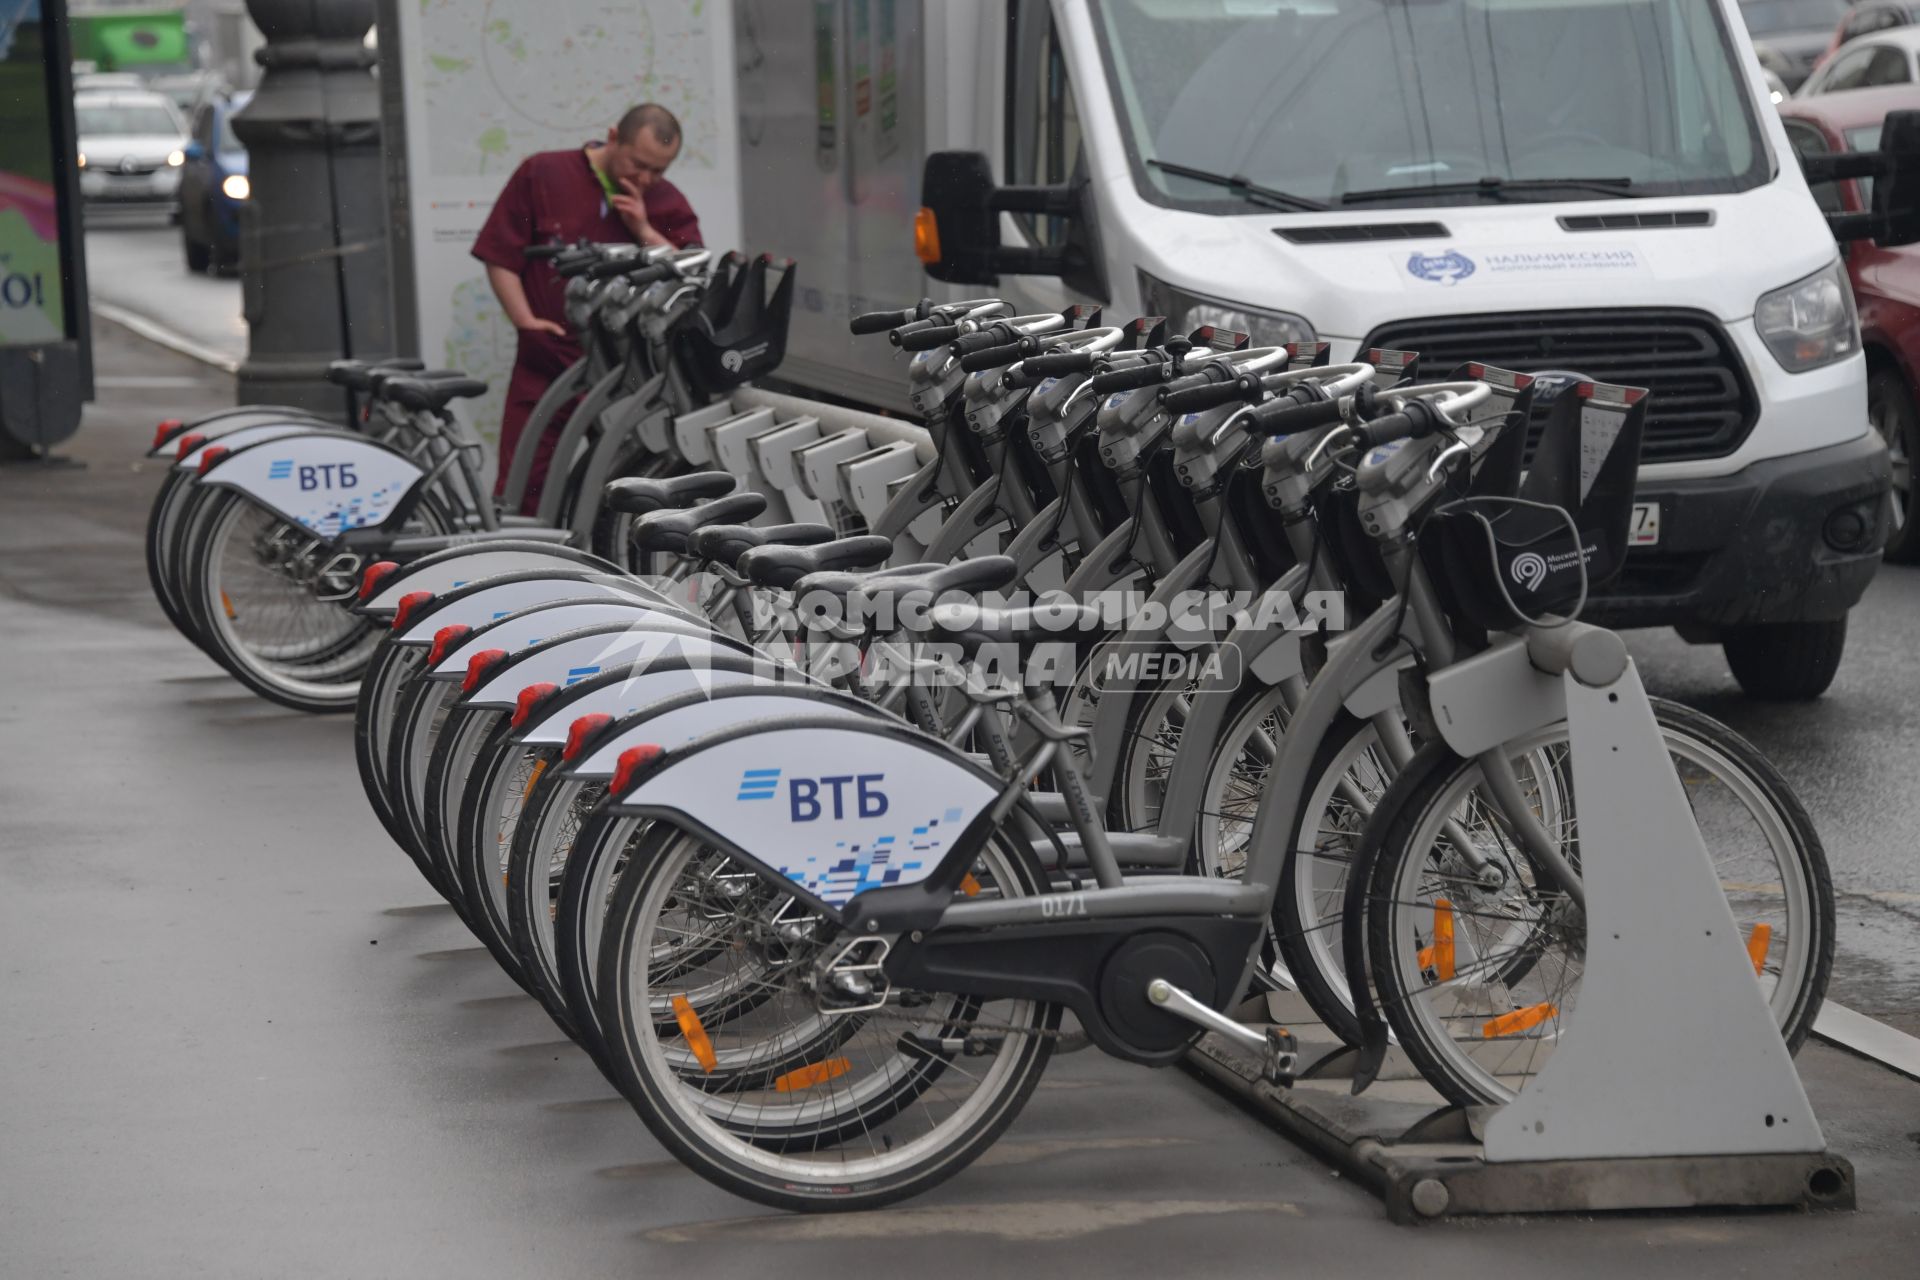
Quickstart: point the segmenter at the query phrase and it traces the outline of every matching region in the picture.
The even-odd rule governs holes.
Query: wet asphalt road
[[[139,552],[155,466],[138,460],[155,417],[201,413],[231,401],[232,382],[101,325],[101,394],[68,452],[85,468],[0,470],[0,736],[10,763],[0,774],[0,1006],[0,1276],[473,1276],[985,1274],[1014,1268],[1114,1276],[1324,1274],[1500,1275],[1522,1265],[1564,1276],[1693,1275],[1814,1267],[1869,1277],[1907,1275],[1920,1240],[1920,1087],[1821,1044],[1798,1060],[1831,1146],[1856,1162],[1863,1205],[1858,1215],[1714,1214],[1387,1227],[1377,1203],[1180,1073],[1133,1070],[1089,1053],[1060,1059],[1014,1130],[979,1167],[904,1209],[829,1219],[772,1216],[690,1177],[667,1157],[581,1056],[498,971],[383,836],[359,793],[346,722],[287,713],[248,695],[169,629],[148,594]],[[1635,641],[1653,687],[1730,718],[1774,754],[1812,807],[1831,851],[1846,914],[1836,998],[1896,1019],[1920,989],[1912,952],[1915,803],[1906,784],[1916,753],[1908,633],[1920,616],[1920,575],[1890,570],[1876,587],[1836,694],[1810,709],[1761,709],[1737,700],[1717,654],[1646,636]]]

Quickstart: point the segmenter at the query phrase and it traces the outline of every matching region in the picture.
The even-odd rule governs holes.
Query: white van
[[[1799,699],[1824,691],[1841,657],[1848,612],[1876,570],[1887,519],[1888,454],[1867,423],[1864,358],[1844,263],[1770,104],[1735,0],[856,0],[798,6],[743,0],[736,7],[746,242],[800,259],[803,285],[784,375],[807,388],[904,409],[899,369],[886,345],[847,337],[844,317],[932,292],[910,255],[909,223],[921,196],[982,175],[1052,193],[999,193],[992,207],[1051,205],[1066,214],[998,213],[999,245],[968,234],[965,212],[939,208],[943,259],[932,272],[976,295],[984,282],[1028,311],[1098,300],[1111,318],[1150,314],[1249,331],[1256,342],[1320,338],[1338,361],[1369,345],[1418,350],[1429,370],[1474,358],[1521,369],[1564,369],[1653,390],[1628,567],[1587,616],[1618,626],[1671,625],[1692,641],[1722,643],[1741,685],[1756,695]]]

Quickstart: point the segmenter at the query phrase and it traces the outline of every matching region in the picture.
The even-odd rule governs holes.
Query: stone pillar
[[[278,403],[344,413],[346,396],[323,380],[326,362],[343,356],[370,357],[390,354],[393,350],[380,147],[380,104],[372,67],[376,56],[362,42],[374,19],[375,0],[246,0],[248,11],[268,43],[254,55],[265,73],[250,102],[234,119],[234,131],[248,149],[251,196],[242,216],[241,266],[245,315],[250,327],[250,353],[239,374],[240,402]]]

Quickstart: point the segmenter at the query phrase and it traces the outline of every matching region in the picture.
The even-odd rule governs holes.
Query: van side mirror
[[[1891,111],[1884,117],[1878,151],[1802,156],[1802,168],[1810,182],[1860,178],[1873,178],[1871,212],[1856,214],[1828,214],[1827,221],[1839,241],[1870,239],[1883,248],[1920,242],[1920,110]]]
[[[915,220],[915,251],[930,277],[947,283],[997,285],[999,274],[1060,276],[1073,287],[1096,298],[1106,296],[1098,256],[1091,243],[1092,221],[1083,206],[1083,185],[995,186],[988,157],[977,151],[948,151],[929,154],[923,167],[922,206]],[[1001,244],[998,215],[1006,211],[1067,220],[1076,231],[1064,245],[1032,248],[1008,247]]]

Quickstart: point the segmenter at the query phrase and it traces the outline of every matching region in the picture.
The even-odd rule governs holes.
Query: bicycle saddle
[[[325,377],[328,382],[357,391],[367,391],[373,374],[377,371],[389,370],[399,372],[416,371],[424,368],[424,362],[416,358],[394,357],[378,361],[349,359],[336,360],[329,363]]]
[[[406,408],[417,410],[441,411],[455,399],[476,397],[486,393],[488,385],[484,380],[462,376],[451,377],[444,380],[428,380],[413,376],[389,378],[382,384],[380,394]]]
[[[648,478],[627,478],[609,482],[604,491],[605,506],[616,512],[638,516],[669,508],[681,508],[730,494],[737,482],[731,474],[719,471],[705,471],[662,479]]]
[[[835,534],[830,527],[818,524],[796,523],[759,527],[744,525],[715,525],[696,530],[688,539],[689,552],[703,560],[733,566],[746,551],[763,546],[807,547],[834,540]]]
[[[1041,603],[1013,609],[993,609],[971,601],[936,605],[927,615],[929,624],[937,635],[959,645],[968,655],[987,645],[1010,645],[1023,648],[1045,643],[1068,641],[1099,634],[1102,628],[1098,609],[1057,593]]]
[[[893,550],[891,540],[875,535],[863,535],[807,546],[771,545],[752,549],[739,557],[737,566],[741,574],[757,585],[779,588],[798,587],[802,582],[827,571],[845,571],[872,567],[883,563]],[[868,575],[847,575],[862,578]]]
[[[765,511],[768,502],[764,495],[749,492],[734,494],[688,508],[656,511],[637,519],[632,532],[632,540],[635,546],[645,550],[684,555],[689,551],[688,539],[699,529],[718,524],[735,524],[752,519]]]
[[[796,596],[803,599],[812,594],[818,593],[833,597],[844,603],[849,595],[879,578],[926,573],[943,566],[937,562],[918,562],[906,565],[868,570],[823,569],[806,575],[793,585]]]
[[[1011,585],[1018,576],[1017,566],[1010,557],[993,555],[956,562],[920,573],[878,576],[861,585],[850,599],[850,603],[866,605],[873,617],[890,616],[882,610],[890,603],[893,617],[899,617],[911,605],[927,606],[948,592],[972,594],[1000,589]]]
[[[408,369],[397,367],[375,367],[368,370],[364,379],[364,390],[377,398],[384,394],[386,386],[390,381],[403,378],[418,381],[440,381],[467,376],[464,371],[452,369]]]

